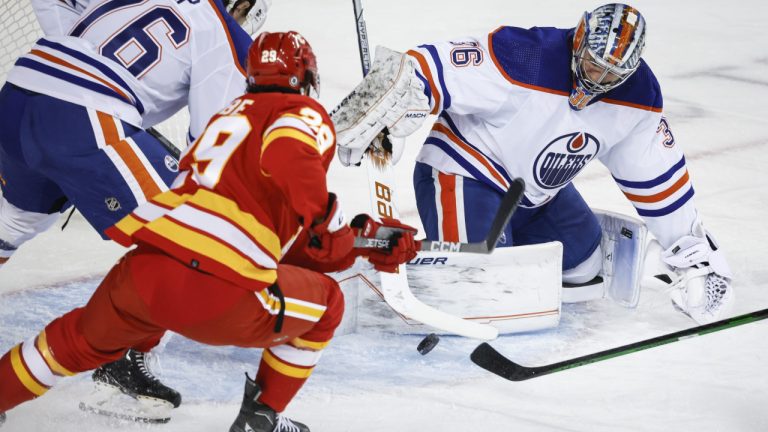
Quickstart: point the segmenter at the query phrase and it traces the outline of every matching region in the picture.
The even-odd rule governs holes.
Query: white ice
[[[421,337],[369,332],[343,336],[334,341],[308,383],[286,413],[310,425],[314,432],[369,431],[698,431],[768,431],[768,349],[768,322],[764,321],[520,383],[508,382],[474,366],[467,357],[476,343],[446,336],[434,351],[423,358],[414,349]],[[634,3],[649,20],[646,58],[660,80],[665,97],[665,110],[678,144],[684,148],[696,192],[695,201],[708,228],[717,235],[736,274],[737,314],[768,307],[768,224],[768,175],[765,170],[768,163],[768,34],[765,23],[768,3],[756,0],[736,2],[639,0]],[[79,412],[76,400],[90,390],[87,374],[67,380],[43,397],[12,410],[2,431],[92,432],[105,430],[183,432],[227,430],[239,407],[244,373],[255,369],[259,353],[241,349],[204,347],[176,336],[162,350],[162,378],[184,394],[184,402],[168,425],[152,427],[111,421]],[[115,245],[101,241],[78,215],[63,233],[56,228],[28,243],[0,273],[0,352],[33,335],[59,314],[84,303],[100,278],[123,251]],[[367,0],[364,5],[371,47],[380,44],[402,50],[421,43],[487,33],[500,25],[573,27],[582,12],[600,3],[544,0],[534,2],[431,0]],[[637,310],[627,310],[605,301],[566,307],[559,329],[502,338],[494,343],[503,353],[526,365],[549,363],[693,326],[693,322],[671,309],[667,294],[657,289],[645,289]],[[322,75],[322,101],[329,110],[361,78],[350,0],[285,0],[273,2],[266,30],[298,30],[313,44]],[[576,185],[592,206],[635,214],[604,168],[595,163],[577,178]],[[363,171],[333,166],[330,182],[349,215],[368,208]],[[426,131],[410,139],[404,161],[398,165],[400,210],[408,222],[418,223],[410,181],[412,160]]]

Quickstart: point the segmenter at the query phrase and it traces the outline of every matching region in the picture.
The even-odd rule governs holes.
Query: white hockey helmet
[[[585,12],[574,32],[571,68],[573,75],[573,87],[569,101],[571,107],[576,110],[582,110],[596,95],[607,92],[623,83],[637,70],[641,63],[641,57],[645,42],[646,23],[639,11],[628,5],[617,3],[611,3],[599,7],[591,12]]]

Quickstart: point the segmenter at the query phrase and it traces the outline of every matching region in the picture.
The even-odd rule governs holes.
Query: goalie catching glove
[[[417,77],[415,60],[410,56],[382,47],[378,47],[372,68],[363,80],[340,104],[331,114],[336,130],[339,160],[345,166],[358,164],[378,134],[386,127],[392,137],[403,138],[413,133],[422,125],[430,110],[429,102],[424,93],[424,83]]]
[[[707,324],[727,317],[732,309],[734,300],[734,293],[731,285],[732,273],[725,259],[724,255],[710,233],[703,228],[701,223],[697,218],[692,228],[692,235],[682,237],[662,253],[662,260],[674,269],[676,277],[671,282],[672,289],[671,298],[675,307],[688,315],[700,324]]]

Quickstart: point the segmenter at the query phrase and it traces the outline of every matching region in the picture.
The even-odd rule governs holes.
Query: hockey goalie
[[[514,178],[524,178],[527,187],[524,198],[501,237],[496,252],[488,259],[467,258],[466,270],[446,277],[437,268],[448,268],[464,258],[422,254],[408,268],[437,270],[419,295],[441,297],[447,309],[477,319],[509,323],[503,330],[515,331],[556,325],[560,301],[585,301],[609,297],[628,307],[637,306],[647,243],[646,229],[658,241],[674,308],[703,324],[728,316],[733,304],[732,274],[722,252],[694,206],[694,191],[686,161],[663,114],[662,91],[650,67],[641,57],[645,43],[646,20],[636,8],[615,2],[584,13],[575,28],[536,27],[531,29],[503,26],[486,35],[421,45],[403,53],[379,46],[371,71],[333,113],[339,140],[338,154],[343,165],[356,165],[367,151],[383,153],[378,135],[386,129],[392,144],[391,163],[397,163],[405,138],[420,128],[429,114],[437,117],[415,161],[413,179],[419,215],[428,240],[475,242],[485,237],[501,198]],[[643,219],[591,209],[573,184],[574,178],[596,159],[608,168],[616,184]],[[510,324],[517,320],[498,317],[529,317],[538,321],[530,325]],[[465,297],[450,297],[454,286]],[[412,284],[422,283],[413,271]],[[517,258],[536,258],[523,264]]]

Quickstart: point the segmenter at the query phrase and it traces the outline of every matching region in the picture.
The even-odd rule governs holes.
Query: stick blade
[[[472,352],[470,358],[472,362],[484,369],[501,377],[511,381],[521,381],[526,380],[535,376],[535,370],[518,364],[510,360],[498,352],[489,343],[481,343]]]
[[[416,298],[411,291],[405,273],[405,265],[401,264],[399,273],[380,273],[382,294],[389,306],[400,314],[420,322],[431,327],[464,337],[486,341],[495,340],[498,336],[498,329],[491,325],[472,321],[441,311],[423,303]]]

